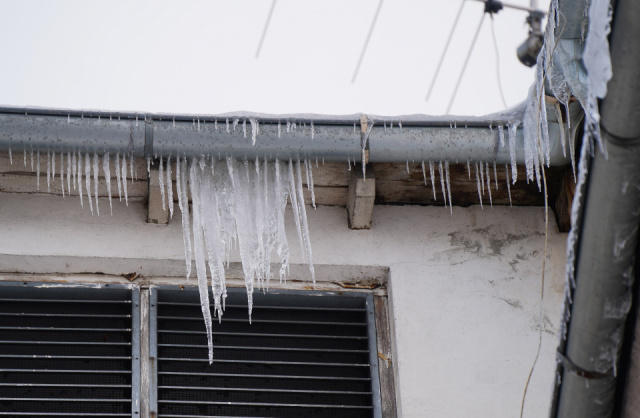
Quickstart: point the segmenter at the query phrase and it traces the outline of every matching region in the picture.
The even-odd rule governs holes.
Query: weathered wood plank
[[[348,225],[350,229],[370,229],[371,227],[373,210],[376,192],[376,181],[372,164],[367,164],[367,174],[366,179],[359,170],[352,170],[348,192],[347,203]]]
[[[393,359],[391,349],[391,339],[390,326],[388,316],[388,301],[386,296],[374,296],[378,357],[378,363],[380,383],[381,397],[382,416],[386,418],[395,418],[397,415],[393,366]]]

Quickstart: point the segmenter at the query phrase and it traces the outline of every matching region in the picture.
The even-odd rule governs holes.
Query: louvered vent
[[[85,287],[66,287],[28,284],[10,286],[0,285],[0,415],[15,417],[33,416],[62,417],[132,417],[132,291],[124,288],[113,289],[106,286],[100,289]]]
[[[369,341],[370,329],[366,297],[311,296],[296,294],[255,293],[252,323],[248,322],[247,299],[244,290],[229,289],[225,312],[220,325],[216,319],[213,327],[214,363],[208,364],[205,330],[197,291],[154,289],[151,297],[152,315],[157,304],[157,407],[159,417],[217,417],[226,416],[263,417],[373,417],[373,404]]]

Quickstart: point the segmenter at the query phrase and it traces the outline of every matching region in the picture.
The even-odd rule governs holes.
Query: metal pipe
[[[601,130],[608,156],[596,151],[592,159],[583,210],[580,240],[576,247],[576,283],[567,334],[566,344],[561,344],[560,351],[563,356],[561,383],[556,400],[558,417],[604,417],[612,415],[618,375],[617,371],[619,355],[623,343],[626,318],[632,303],[632,288],[635,277],[634,264],[638,243],[638,231],[640,227],[640,173],[637,166],[640,161],[640,102],[637,96],[637,89],[640,84],[640,73],[636,65],[640,60],[640,52],[633,42],[640,37],[640,3],[634,0],[618,0],[611,38],[611,54],[613,69],[613,77],[608,86],[608,94],[601,104]]]
[[[362,161],[362,136],[359,116],[339,117],[283,117],[263,115],[210,116],[149,114],[65,111],[53,109],[34,109],[0,108],[0,149],[17,151],[35,149],[63,152],[79,150],[90,152],[130,152],[137,156],[155,157],[173,155],[195,156],[200,155],[254,159],[322,158],[329,161]],[[368,137],[368,162],[400,162],[421,160],[482,161],[510,162],[510,153],[505,126],[505,145],[502,146],[497,126],[509,124],[512,115],[487,119],[471,118],[466,119],[408,118],[396,119],[392,126],[392,119],[375,121]],[[561,127],[555,119],[553,105],[549,105],[549,130],[552,141],[551,153],[552,165],[565,165],[569,160],[562,154]],[[524,163],[523,131],[519,127],[516,138],[516,157],[519,164]],[[581,117],[579,104],[575,103],[571,107],[572,121],[577,122]],[[579,123],[573,123],[572,138]]]

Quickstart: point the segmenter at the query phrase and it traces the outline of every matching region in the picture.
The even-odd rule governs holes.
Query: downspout
[[[15,108],[0,108],[0,150],[20,154],[34,150],[61,152],[80,150],[84,152],[128,152],[137,157],[156,157],[172,155],[190,156],[207,155],[252,160],[256,158],[264,159],[315,158],[331,161],[362,161],[362,136],[360,130],[360,115],[335,117],[301,115],[281,116],[244,114],[213,116],[146,114]],[[503,164],[511,162],[507,125],[522,118],[523,107],[509,113],[490,115],[484,118],[470,117],[403,117],[385,119],[375,116],[368,120],[374,124],[368,136],[368,162],[442,161],[447,160],[452,162],[485,161]],[[554,108],[552,104],[548,106],[552,165],[566,165],[570,160],[563,155],[561,140],[563,127],[554,117]],[[516,130],[516,160],[519,165],[524,163],[524,143],[522,126]],[[580,119],[580,106],[576,102],[570,107],[573,120]],[[504,126],[504,138],[500,137],[498,126]],[[576,132],[574,127],[566,136],[572,139]],[[296,128],[287,128],[288,121],[296,123]],[[253,129],[257,129],[254,144]]]
[[[561,375],[560,384],[552,411],[552,417],[607,417],[612,415],[618,374],[618,362],[624,335],[625,323],[632,301],[632,287],[636,273],[634,268],[640,222],[640,82],[638,67],[640,52],[636,44],[640,36],[640,2],[633,0],[617,0],[611,36],[611,55],[614,75],[608,85],[608,94],[601,104],[601,133],[607,156],[596,150],[592,158],[583,207],[580,238],[576,246],[576,281],[566,342],[559,349]]]

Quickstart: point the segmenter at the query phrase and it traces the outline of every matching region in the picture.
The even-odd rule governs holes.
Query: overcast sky
[[[482,3],[467,1],[430,100],[424,100],[461,0],[388,0],[383,3],[355,84],[351,80],[380,0],[278,0],[258,59],[256,53],[273,0],[189,1],[126,0],[122,1],[15,1],[3,0],[0,4],[0,105],[207,114],[240,111],[272,113],[310,113],[333,114],[369,113],[389,116],[419,113],[444,115],[465,57],[483,12]],[[486,17],[451,113],[461,115],[487,114],[504,108],[498,89],[496,57],[491,34],[491,20]],[[519,63],[514,50],[527,37],[526,12],[505,9],[494,16],[503,90],[508,107],[523,100],[533,80],[533,71]],[[529,5],[529,0],[510,0],[511,4]],[[542,5],[546,11],[549,1],[541,1]]]

